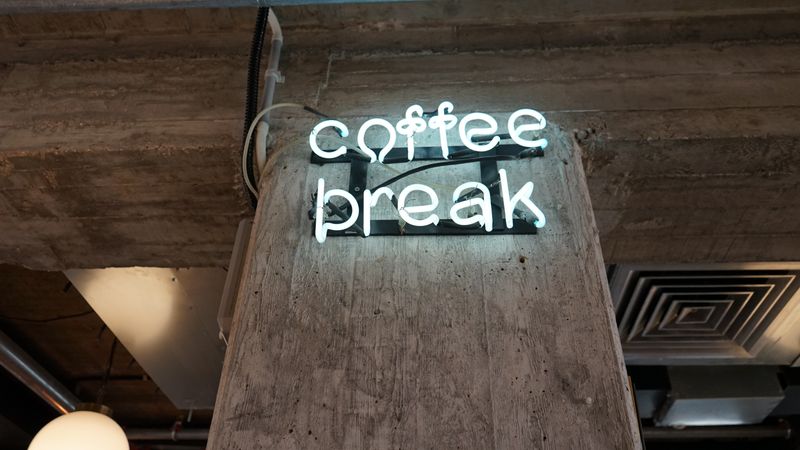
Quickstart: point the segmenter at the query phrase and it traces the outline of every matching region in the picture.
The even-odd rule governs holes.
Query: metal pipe
[[[75,411],[80,402],[78,398],[17,345],[5,334],[0,331],[0,364],[20,381],[59,412],[63,414]]]
[[[362,3],[380,3],[410,1],[408,0],[83,0],[79,1],[71,0],[1,0],[0,5],[0,14],[89,11],[146,9],[204,8],[262,7],[323,4]]]
[[[792,430],[788,423],[780,423],[775,425],[753,425],[731,426],[703,426],[679,428],[657,427],[646,427],[642,429],[644,440],[649,441],[681,441],[719,439],[790,439]]]
[[[790,439],[792,430],[787,423],[772,425],[726,426],[688,427],[682,429],[661,427],[643,427],[643,438],[648,441],[679,441],[717,439]],[[129,429],[125,431],[129,440],[136,441],[204,441],[208,439],[209,429],[188,429],[175,431],[160,429]]]
[[[178,430],[160,429],[125,429],[126,437],[131,441],[168,441],[179,442],[190,441],[207,441],[210,429],[182,429]]]
[[[166,443],[152,444],[152,443],[146,446],[150,450],[204,450],[206,447],[206,443]]]

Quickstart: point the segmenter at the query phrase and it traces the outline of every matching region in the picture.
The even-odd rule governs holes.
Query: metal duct
[[[667,398],[654,418],[655,425],[678,427],[740,425],[761,423],[782,400],[784,396],[777,374],[777,368],[769,366],[742,366],[684,366],[668,367],[668,371],[671,388]]]
[[[74,411],[80,402],[78,398],[17,345],[4,333],[0,332],[0,364],[20,381],[54,408],[63,414]]]
[[[3,0],[0,4],[0,14],[63,12],[113,10],[136,9],[165,9],[188,8],[222,8],[245,7],[286,6],[324,4],[362,3],[381,3],[410,1],[408,0],[83,0],[79,2],[72,0]]]
[[[217,315],[227,274],[222,268],[198,268],[180,269],[145,267],[78,269],[64,271],[68,278],[101,319],[176,407],[180,409],[213,409],[225,354],[225,345],[218,337]]]

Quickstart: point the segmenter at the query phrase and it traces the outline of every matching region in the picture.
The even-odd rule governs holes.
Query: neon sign
[[[513,161],[542,155],[549,142],[538,134],[547,127],[545,118],[534,109],[520,109],[509,116],[507,123],[508,134],[498,134],[498,121],[489,114],[478,112],[469,113],[459,120],[453,113],[455,105],[444,100],[433,113],[426,114],[420,105],[409,106],[403,118],[394,125],[382,118],[371,118],[363,123],[357,132],[357,146],[345,140],[351,132],[343,122],[331,119],[318,123],[309,134],[309,145],[312,150],[312,163],[351,163],[350,190],[328,189],[323,178],[319,178],[310,216],[314,222],[314,236],[322,244],[329,235],[353,235],[368,237],[379,229],[377,234],[481,234],[499,232],[507,234],[532,233],[546,225],[545,215],[532,199],[535,184],[529,180],[512,196],[506,170],[497,168],[497,161]],[[432,187],[417,183],[409,185],[396,194],[389,185],[409,174],[439,167],[475,162],[481,165],[481,182],[467,181],[454,189],[448,219],[441,219],[435,212],[439,205],[439,199]],[[366,187],[366,170],[370,164],[390,164],[415,160],[443,160],[401,174],[371,189]],[[383,198],[395,205],[399,219],[374,221],[371,212]],[[389,136],[382,148],[371,148],[366,141],[367,132],[373,128],[382,128]],[[439,147],[420,147],[414,138],[428,130],[438,135]],[[327,150],[319,146],[320,133],[327,132],[343,145]],[[457,128],[461,143],[449,141],[448,131]],[[408,197],[415,192],[427,201],[411,205]],[[406,147],[394,147],[399,138],[405,140]]]

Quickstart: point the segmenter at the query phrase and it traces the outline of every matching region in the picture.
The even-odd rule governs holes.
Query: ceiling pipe
[[[774,425],[711,426],[676,428],[652,427],[643,427],[643,436],[646,441],[689,441],[717,439],[790,439],[792,435],[792,428],[787,423],[779,423]],[[128,438],[133,441],[207,441],[209,429],[187,429],[175,431],[159,429],[131,429],[126,431]]]
[[[642,427],[642,433],[645,441],[686,441],[732,439],[790,439],[792,435],[792,430],[788,423],[782,422],[774,425],[752,425],[730,426],[694,426],[682,428],[656,427]]]
[[[158,443],[156,444],[152,443],[148,443],[146,447],[149,450],[205,450],[207,444],[203,443]]]
[[[42,367],[29,355],[11,340],[7,335],[0,331],[0,365],[55,409],[64,415],[75,410],[80,402],[75,395]]]
[[[361,3],[380,3],[401,2],[410,0],[83,0],[79,1],[71,0],[1,0],[0,5],[0,13],[5,14],[60,12],[92,11],[113,10],[152,9],[205,8],[263,7],[326,4]]]
[[[209,429],[177,429],[173,430],[165,429],[126,429],[125,431],[127,436],[130,441],[171,441],[175,442],[196,441],[207,441],[209,433]]]

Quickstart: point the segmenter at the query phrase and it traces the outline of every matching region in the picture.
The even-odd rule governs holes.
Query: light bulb
[[[77,411],[59,417],[44,426],[36,435],[27,450],[130,450],[127,438],[123,430],[114,420],[107,416],[96,412],[88,411]]]

